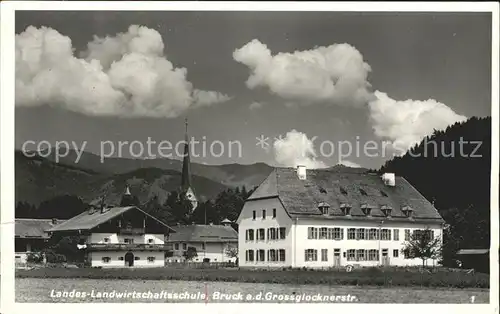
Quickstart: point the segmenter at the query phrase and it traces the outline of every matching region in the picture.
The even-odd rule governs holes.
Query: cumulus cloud
[[[324,163],[316,158],[317,155],[314,146],[313,140],[308,138],[306,134],[295,130],[288,131],[285,137],[274,141],[274,145],[275,161],[282,166],[291,167],[295,167],[302,164],[308,168],[325,168],[326,166]]]
[[[466,120],[465,116],[457,114],[449,107],[444,104],[432,99],[424,100],[426,101],[412,100],[397,101],[391,98],[385,93],[377,91],[373,94],[376,96],[376,100],[369,102],[370,118],[375,134],[379,137],[389,140],[394,148],[403,153],[427,136],[431,134],[434,129],[441,130],[452,124]]]
[[[250,76],[246,82],[248,88],[266,87],[273,93],[286,99],[299,101],[304,104],[323,102],[351,105],[364,105],[372,96],[369,90],[370,85],[367,80],[368,74],[371,70],[370,66],[365,62],[360,52],[350,44],[334,44],[327,47],[318,47],[310,50],[298,51],[291,53],[279,53],[273,56],[268,46],[255,39],[233,52],[234,60],[247,66],[250,71]]]
[[[38,28],[31,26],[16,36],[16,106],[36,106],[47,105],[62,108],[89,115],[99,115],[133,117],[177,117],[187,109],[228,101],[230,97],[219,92],[198,90],[187,80],[187,69],[177,68],[163,55],[164,45],[160,34],[155,30],[140,26],[134,25],[129,27],[128,32],[102,38],[96,36],[87,46],[87,50],[75,56],[70,38],[53,29],[45,27]]]
[[[380,91],[372,92],[368,78],[371,68],[357,49],[348,44],[335,44],[325,47],[317,47],[313,49],[288,53],[281,52],[273,55],[268,47],[259,40],[255,39],[233,52],[234,60],[248,67],[250,75],[246,83],[248,88],[253,89],[260,86],[268,88],[271,92],[296,105],[303,105],[328,102],[337,105],[357,106],[362,105],[368,106],[371,122],[376,136],[389,141],[393,148],[403,154],[410,147],[432,133],[434,129],[442,129],[458,121],[462,121],[467,118],[456,113],[449,107],[444,104],[432,99],[423,101],[417,100],[410,100],[397,101]]]
[[[263,107],[263,103],[258,102],[254,102],[250,104],[249,107],[250,110],[255,110],[259,109]]]

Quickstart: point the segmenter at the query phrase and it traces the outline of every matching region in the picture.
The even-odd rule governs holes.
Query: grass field
[[[164,268],[102,269],[94,268],[42,268],[30,270],[16,270],[16,277],[21,278],[83,278],[87,279],[156,280],[176,280],[214,282],[234,282],[280,284],[307,285],[338,285],[393,287],[431,287],[454,288],[489,288],[489,275],[480,273],[472,274],[442,269],[435,269],[431,272],[422,272],[417,269],[405,268],[364,268],[349,272],[338,270],[323,271],[297,270],[257,270],[229,268],[207,269],[173,268],[166,267]]]
[[[178,302],[214,303],[229,302],[297,303],[297,301],[281,301],[275,298],[279,296],[301,296],[300,303],[317,303],[317,301],[307,301],[304,296],[349,296],[349,300],[329,301],[321,301],[321,303],[343,302],[360,303],[446,303],[450,304],[467,303],[489,303],[489,289],[424,288],[404,287],[376,287],[313,285],[275,284],[228,282],[212,282],[159,280],[69,279],[17,278],[15,284],[16,302],[28,302],[32,303],[47,302],[84,303],[109,302],[118,303],[141,302],[159,302],[163,303]],[[164,291],[174,294],[188,293],[195,297],[190,299],[177,299],[168,297],[156,299],[152,298],[116,297],[121,293],[134,291],[140,293],[150,292],[157,293]],[[234,301],[222,300],[216,295],[220,293],[235,295],[239,293],[246,297],[241,301]],[[58,292],[79,292],[81,297],[57,296]],[[117,292],[116,296],[99,297],[99,293],[113,292]],[[262,300],[257,300],[258,294],[262,294]],[[253,300],[247,300],[249,294]],[[96,297],[92,297],[93,292]],[[85,291],[86,295],[82,296]]]

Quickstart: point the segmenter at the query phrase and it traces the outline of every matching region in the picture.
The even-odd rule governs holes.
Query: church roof
[[[357,169],[346,167],[334,167],[326,169],[307,169],[306,180],[299,179],[294,168],[275,168],[250,197],[246,201],[277,197],[291,217],[297,217],[328,219],[377,219],[383,218],[393,220],[403,219],[408,222],[408,218],[401,209],[405,206],[410,206],[413,210],[412,220],[431,220],[444,222],[435,207],[423,196],[403,177],[396,177],[396,186],[386,186],[379,175],[369,172],[365,169]],[[342,204],[349,204],[351,208],[351,217],[345,217],[340,208]],[[330,205],[329,214],[325,216],[317,206],[321,203],[326,203]],[[383,207],[392,207],[391,217],[386,217],[382,211]],[[367,206],[371,208],[371,217],[367,217],[362,210],[362,206]]]

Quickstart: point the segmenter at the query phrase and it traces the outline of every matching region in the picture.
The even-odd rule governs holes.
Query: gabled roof
[[[16,218],[15,221],[15,237],[20,238],[37,238],[46,239],[50,238],[47,232],[48,230],[61,223],[66,222],[63,220],[59,220],[55,225],[51,219],[38,219]]]
[[[137,210],[141,212],[145,215],[155,220],[166,227],[172,229],[167,225],[151,215],[134,206],[130,206],[126,207],[117,207],[109,208],[102,212],[99,210],[95,210],[91,215],[88,210],[70,219],[63,223],[59,224],[47,231],[51,232],[70,231],[85,230],[89,230],[94,228],[130,210]]]
[[[340,210],[340,205],[343,203],[351,205],[351,219],[378,219],[382,218],[391,219],[408,219],[401,209],[404,206],[410,206],[413,210],[412,219],[421,219],[442,221],[441,217],[434,206],[426,199],[407,181],[402,177],[396,177],[396,186],[386,186],[379,175],[363,170],[344,167],[335,167],[327,169],[308,169],[305,181],[299,179],[294,168],[275,168],[251,196],[246,201],[272,197],[278,197],[288,213],[292,217],[303,217],[327,219],[346,218]],[[328,216],[323,215],[317,205],[323,202],[328,203],[330,207],[330,212]],[[391,218],[387,218],[382,211],[383,205],[392,207]],[[370,217],[366,217],[361,208],[363,204],[372,208]]]
[[[478,255],[487,254],[489,253],[489,249],[462,249],[457,252],[457,255]]]
[[[170,235],[167,242],[238,242],[238,233],[234,229],[229,226],[217,225],[183,225],[181,226],[176,226],[172,227],[176,232]]]

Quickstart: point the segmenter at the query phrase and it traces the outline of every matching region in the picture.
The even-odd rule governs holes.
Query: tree
[[[227,257],[232,258],[237,258],[238,256],[238,247],[232,246],[228,246],[225,251]]]
[[[191,260],[195,257],[197,257],[197,251],[195,247],[188,247],[186,251],[184,251],[183,256],[185,257],[186,261],[190,261]]]
[[[424,230],[416,230],[410,235],[410,239],[404,243],[404,246],[401,252],[406,256],[410,258],[420,258],[422,261],[422,266],[426,266],[427,259],[437,259],[441,258],[442,250],[442,243],[440,237],[434,237],[433,231],[428,228]]]

